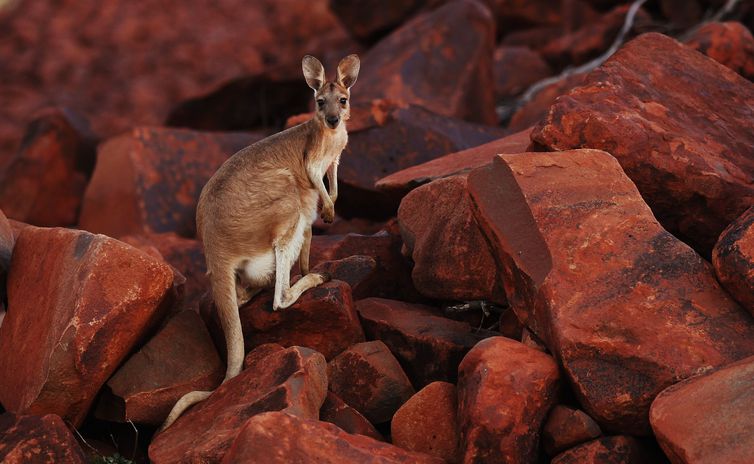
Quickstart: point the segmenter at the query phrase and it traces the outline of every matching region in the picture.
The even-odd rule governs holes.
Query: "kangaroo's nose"
[[[337,125],[339,121],[339,117],[337,116],[330,116],[326,117],[326,122],[333,128]]]

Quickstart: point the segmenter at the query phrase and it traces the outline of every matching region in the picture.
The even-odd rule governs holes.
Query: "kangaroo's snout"
[[[326,121],[330,128],[335,129],[337,126],[340,120],[341,119],[337,116],[328,116],[327,118],[326,116]]]

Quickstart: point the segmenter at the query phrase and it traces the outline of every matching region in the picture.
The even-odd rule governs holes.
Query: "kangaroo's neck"
[[[339,124],[337,128],[333,129],[326,127],[317,120],[312,119],[309,123],[310,125],[306,151],[309,162],[320,163],[324,161],[331,160],[338,157],[345,146],[347,142],[348,136],[344,121]]]

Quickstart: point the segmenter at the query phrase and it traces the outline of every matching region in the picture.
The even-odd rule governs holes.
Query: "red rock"
[[[57,414],[76,426],[80,425],[100,388],[159,319],[172,302],[169,293],[173,283],[173,274],[169,266],[129,246],[108,237],[75,230],[25,227],[16,241],[8,282],[8,312],[0,329],[0,401],[8,411],[21,414]]]
[[[11,225],[4,214],[0,209],[0,315],[4,312],[6,297],[6,278],[10,268],[11,258],[15,241],[14,234]],[[0,320],[1,325],[2,319]]]
[[[350,35],[361,42],[371,43],[402,24],[405,20],[427,5],[442,3],[445,0],[394,0],[390,1],[378,0],[372,0],[356,2],[345,0],[330,0],[330,7],[332,11],[341,21],[343,27],[347,29]]]
[[[530,127],[546,117],[551,106],[556,102],[557,98],[567,93],[574,88],[582,84],[585,77],[585,74],[573,74],[563,79],[545,86],[536,92],[527,100],[518,103],[519,106],[515,109],[508,125],[509,129],[515,131],[523,130]]]
[[[121,422],[126,421],[155,425],[162,424],[175,404],[183,395],[192,391],[210,391],[216,388],[224,378],[225,368],[218,355],[211,338],[199,315],[192,311],[182,311],[171,318],[163,328],[140,350],[131,357],[113,376],[107,383],[107,388],[100,400],[96,413],[99,418]]]
[[[284,350],[274,351],[240,374],[222,385],[206,400],[189,409],[172,425],[154,438],[149,448],[149,459],[155,464],[178,462],[219,462],[226,453],[246,422],[253,416],[268,411],[283,411],[307,419],[316,419],[325,397],[327,386],[326,364],[323,356],[307,348],[292,347]],[[267,448],[267,453],[274,448]]]
[[[374,46],[363,56],[358,91],[354,91],[354,100],[360,102],[368,102],[374,99],[389,98],[401,103],[419,105],[437,114],[487,124],[496,124],[492,62],[495,37],[495,24],[489,10],[476,0],[461,0],[447,3],[434,10],[422,14],[405,23]],[[464,34],[453,33],[462,30]]]
[[[387,221],[374,221],[362,218],[356,218],[346,219],[336,216],[333,223],[326,223],[319,217],[313,224],[314,234],[341,235],[352,233],[367,235],[375,234],[385,227]]]
[[[704,10],[703,10],[699,0],[660,0],[659,2],[663,15],[670,20],[672,29],[690,29],[694,26],[702,22]]]
[[[329,391],[320,411],[320,420],[331,423],[337,426],[341,429],[351,434],[358,434],[370,437],[380,441],[385,441],[381,434],[375,428],[362,414],[342,401],[338,396]]]
[[[402,198],[413,189],[438,179],[464,174],[477,167],[486,166],[496,154],[518,153],[525,152],[531,143],[530,138],[531,128],[493,141],[457,152],[445,155],[427,162],[404,169],[380,179],[376,183],[377,189],[394,194],[399,194]]]
[[[553,74],[549,66],[538,53],[527,47],[502,45],[495,49],[494,58],[494,78],[495,92],[497,99],[509,99],[522,93],[533,84]]]
[[[642,434],[649,433],[648,412],[651,401],[666,386],[712,367],[723,365],[754,353],[754,322],[720,287],[705,260],[661,227],[635,187],[612,156],[597,150],[575,150],[561,153],[533,153],[500,156],[490,166],[473,171],[469,176],[469,189],[479,223],[489,240],[503,272],[510,305],[525,325],[541,340],[562,364],[582,408],[603,427],[623,433]]]
[[[587,1],[575,0],[487,0],[498,21],[498,28],[502,31],[529,26],[556,26],[562,31],[568,31],[580,25],[596,19],[596,15]]]
[[[9,217],[28,223],[41,226],[70,226],[77,222],[81,201],[95,162],[95,138],[88,130],[87,123],[67,110],[56,108],[44,112],[31,122],[26,130],[21,147],[4,171],[0,170],[0,206]]]
[[[523,327],[520,337],[519,337],[522,344],[537,350],[544,352],[548,352],[548,349],[540,339],[526,327]]]
[[[399,196],[389,195],[375,188],[375,182],[387,175],[450,153],[476,146],[503,137],[508,132],[497,127],[478,125],[434,113],[417,106],[390,109],[376,121],[363,121],[362,126],[352,127],[349,123],[349,141],[340,159],[339,176],[340,195],[336,205],[337,211],[345,217],[364,217],[376,220],[382,220],[395,215],[400,200]],[[447,101],[448,95],[443,93],[442,100]]]
[[[585,443],[562,453],[555,457],[550,464],[644,464],[650,462],[661,462],[663,461],[650,460],[650,456],[638,440],[629,436],[614,436],[610,437],[605,437]]]
[[[427,306],[377,298],[369,298],[357,302],[356,307],[368,338],[382,340],[401,363],[415,386],[423,386],[437,380],[454,382],[457,377],[457,368],[466,353],[477,343],[492,333],[487,331],[478,331],[465,322],[451,320],[441,316],[437,311]]]
[[[0,414],[0,461],[6,464],[83,464],[87,462],[85,456],[75,438],[62,419],[58,416],[51,414],[43,416],[19,416],[9,413]]]
[[[461,435],[460,451],[463,463],[480,462],[522,463],[536,462],[541,426],[550,407],[555,403],[559,385],[558,366],[550,356],[504,337],[492,337],[478,343],[466,356],[459,367],[458,396],[458,418]]]
[[[398,213],[398,220],[404,242],[403,254],[413,260],[412,280],[417,290],[426,297],[441,300],[456,300],[460,301],[481,300],[496,302],[506,302],[505,295],[495,261],[474,217],[466,186],[466,176],[456,176],[435,181],[411,191],[402,201]]]
[[[650,413],[652,427],[663,450],[673,463],[703,463],[707,464],[730,463],[745,463],[754,461],[754,435],[750,434],[754,427],[754,418],[750,415],[754,404],[754,356],[722,368],[712,373],[695,377],[674,385],[665,390],[654,400]]]
[[[561,37],[564,33],[563,27],[559,26],[551,26],[546,25],[542,26],[536,26],[528,28],[510,31],[503,36],[500,45],[505,46],[523,46],[536,51],[540,49],[551,41]]]
[[[552,456],[587,441],[597,438],[601,435],[601,430],[598,424],[584,412],[580,410],[561,405],[556,405],[550,412],[544,426],[542,433],[542,441],[544,449],[548,456]]]
[[[389,444],[361,435],[354,435],[347,433],[330,423],[296,417],[282,412],[267,412],[256,416],[247,422],[222,462],[228,464],[258,463],[263,455],[264,462],[271,464],[286,464],[296,462],[315,462],[325,464],[361,463],[368,464],[441,464],[442,460],[425,455],[410,452]]]
[[[742,23],[732,22],[710,22],[700,27],[686,40],[685,44],[702,53],[750,80],[754,80],[754,36]]]
[[[238,150],[259,139],[258,135],[243,133],[204,133],[178,129],[156,128],[138,128],[103,143],[99,150],[96,168],[85,194],[79,224],[82,229],[117,237],[135,234],[172,232],[188,237],[195,236],[195,210],[199,195],[204,185],[225,160]]]
[[[754,315],[754,207],[750,207],[743,215],[728,226],[723,232],[713,250],[712,261],[717,277],[725,289],[745,308]]]
[[[264,361],[266,357],[271,354],[286,349],[283,346],[275,343],[268,343],[256,347],[247,354],[244,359],[243,368],[244,370],[249,368],[256,369],[259,363]]]
[[[344,401],[365,416],[370,422],[377,424],[389,421],[398,408],[416,392],[398,362],[383,342],[377,340],[356,344],[333,359],[328,365],[329,389]]]
[[[319,56],[347,38],[347,33],[329,9],[327,0],[266,0],[249,3],[238,0],[228,0],[221,2],[143,0],[138,6],[127,0],[108,0],[96,3],[17,5],[3,9],[0,27],[6,40],[0,45],[0,60],[3,64],[3,87],[0,91],[0,153],[12,153],[29,115],[39,107],[70,102],[91,118],[95,132],[109,137],[135,126],[160,124],[171,107],[178,102],[202,94],[240,76],[257,74],[269,68],[293,64],[296,79],[301,77],[300,59],[306,52]]]
[[[457,393],[455,385],[444,382],[433,382],[425,387],[407,401],[395,414],[391,423],[391,436],[393,444],[407,450],[423,453],[441,458],[449,462],[456,462],[458,451]]]
[[[754,174],[754,131],[749,130],[750,121],[754,118],[754,86],[733,71],[661,34],[649,33],[632,40],[603,65],[589,74],[584,84],[558,100],[532,134],[533,141],[550,150],[585,148],[604,149],[616,157],[664,227],[686,241],[707,256],[721,231],[754,202],[754,186],[748,181]],[[723,107],[717,104],[721,101],[729,102]]]
[[[313,268],[311,272],[316,273],[326,273],[330,275],[332,280],[338,280],[347,283],[351,288],[353,300],[365,297],[370,294],[375,287],[379,285],[378,278],[377,263],[375,259],[369,256],[359,255],[355,255],[343,259],[331,261],[323,261]]]

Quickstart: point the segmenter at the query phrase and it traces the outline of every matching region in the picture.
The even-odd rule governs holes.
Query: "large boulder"
[[[193,237],[195,233],[195,211],[201,189],[223,162],[241,148],[262,137],[247,133],[207,133],[178,129],[144,127],[134,129],[127,133],[108,140],[100,146],[93,176],[86,190],[79,221],[79,227],[93,232],[106,234],[117,238],[134,234],[172,232],[185,237]]]
[[[532,139],[547,150],[566,150],[576,148],[604,149],[616,157],[663,226],[707,256],[724,228],[754,203],[754,185],[749,181],[754,175],[754,131],[749,130],[754,113],[754,85],[726,67],[662,34],[650,33],[634,39],[601,66],[589,74],[583,84],[557,100],[544,120],[533,130]]]
[[[84,454],[74,436],[60,417],[53,414],[41,416],[18,416],[11,413],[2,413],[0,417],[0,461],[6,464],[83,464],[88,462]]]
[[[281,350],[266,350],[266,356],[261,356],[239,375],[221,385],[209,398],[188,410],[169,427],[155,437],[149,448],[149,459],[155,464],[179,462],[219,462],[226,453],[246,422],[255,415],[268,411],[283,411],[307,419],[317,419],[327,391],[327,376],[325,358],[320,354],[307,348],[292,347]]]
[[[708,262],[661,227],[615,158],[599,150],[575,150],[561,153],[532,153],[499,156],[490,166],[473,171],[469,176],[469,188],[478,220],[495,251],[499,265],[504,269],[506,289],[512,309],[561,363],[584,410],[607,429],[632,434],[649,434],[648,410],[653,398],[667,386],[712,367],[726,364],[754,353],[754,320],[721,289]]]
[[[751,207],[740,217],[733,222],[724,230],[713,250],[712,262],[719,280],[728,292],[754,316],[754,207]]]
[[[385,35],[395,28],[399,26],[408,18],[426,6],[442,3],[446,0],[363,0],[359,2],[355,2],[348,0],[330,0],[330,7],[333,13],[338,16],[344,28],[346,28],[350,35],[361,42],[371,43]]]
[[[516,46],[502,45],[496,48],[494,55],[494,78],[495,92],[497,100],[505,100],[513,98],[527,90],[533,84],[553,74],[548,64],[543,59],[540,54],[525,46]]]
[[[692,35],[685,40],[686,45],[704,54],[750,80],[754,80],[754,37],[749,29],[741,23],[733,21],[729,22],[710,22],[695,30]]]
[[[173,271],[166,264],[132,247],[108,237],[75,230],[38,228],[29,226],[22,229],[16,242],[8,282],[8,313],[0,329],[0,401],[7,410],[21,414],[40,414],[55,413],[77,426],[82,422],[101,387],[133,349],[157,323],[172,300]]]
[[[654,400],[650,413],[652,427],[663,450],[674,464],[713,464],[754,462],[754,418],[751,414],[754,404],[754,356],[705,375],[695,377],[674,385],[665,390]]]
[[[549,409],[556,403],[559,386],[558,366],[552,357],[515,341],[502,337],[492,337],[480,342],[467,354],[459,367],[458,392],[458,418],[461,436],[460,451],[464,463],[528,463],[537,461],[540,430]]]

